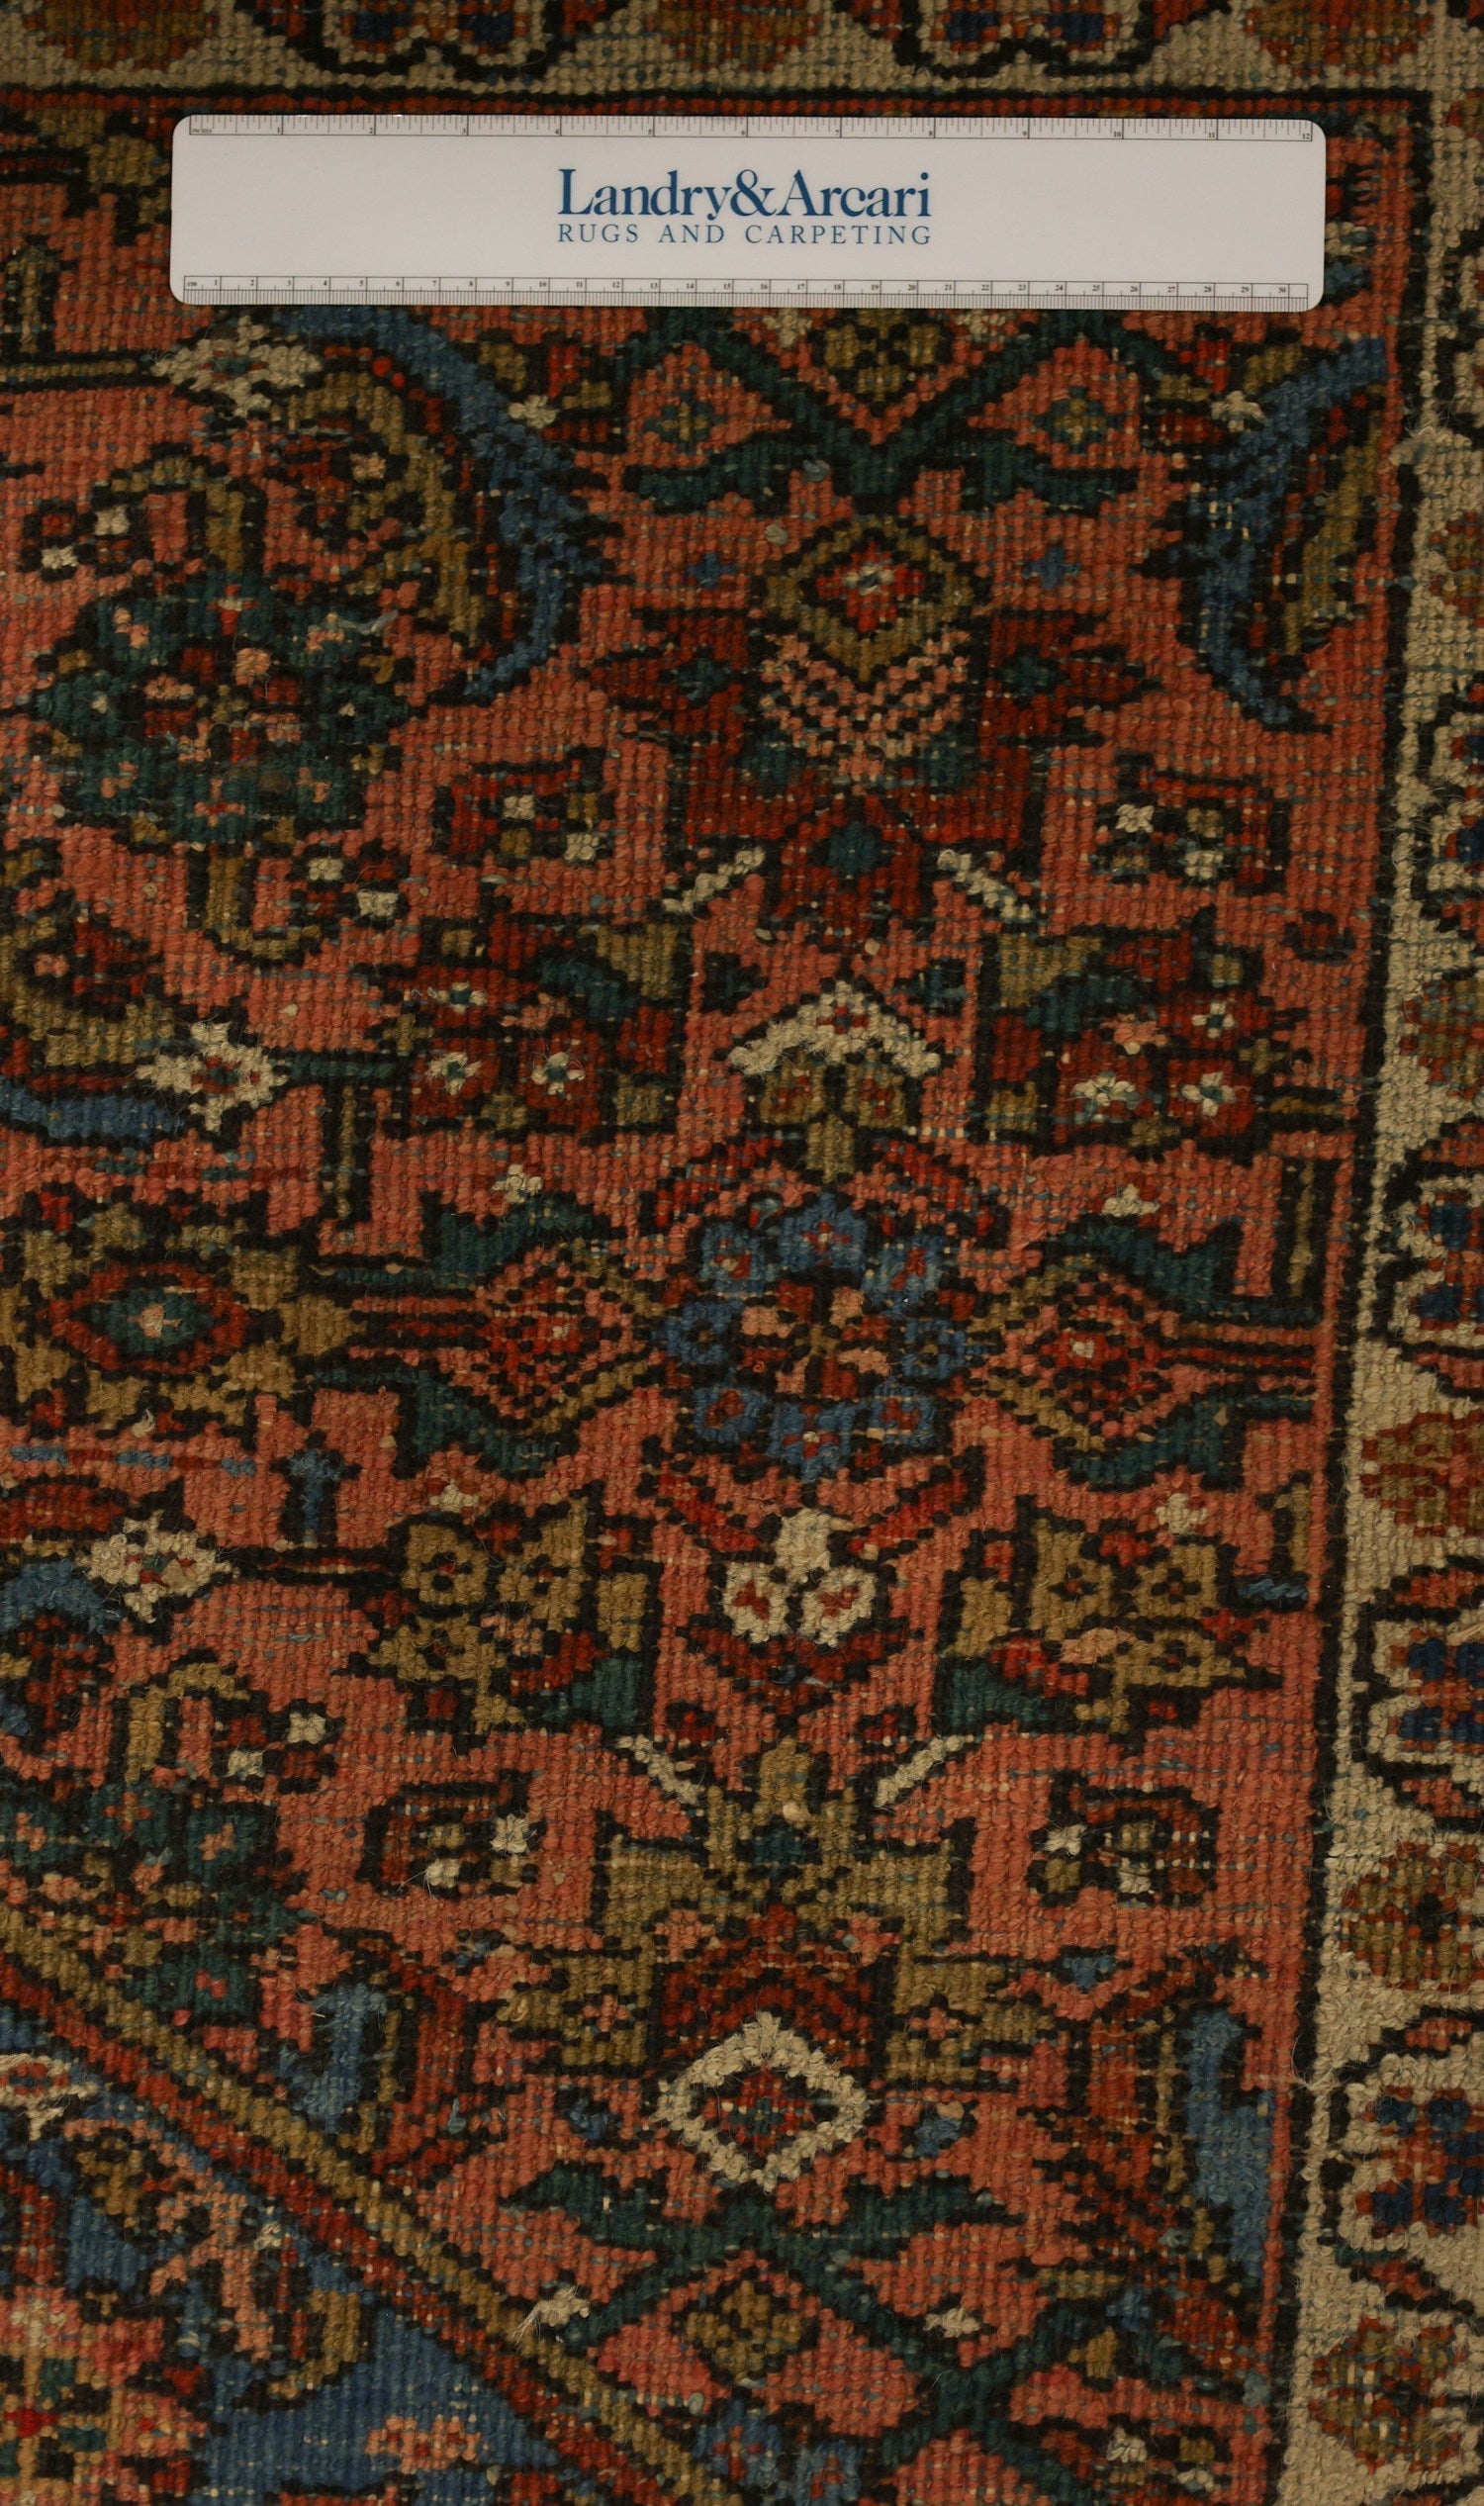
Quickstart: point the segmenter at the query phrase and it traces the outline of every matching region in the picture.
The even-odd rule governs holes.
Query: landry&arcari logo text
[[[688,183],[672,167],[654,183],[588,183],[578,167],[560,168],[559,242],[584,244],[651,241],[658,244],[714,244],[738,237],[752,245],[922,245],[931,241],[929,177],[924,171],[914,184],[812,182],[797,168],[787,183],[769,182],[747,167],[718,183]]]

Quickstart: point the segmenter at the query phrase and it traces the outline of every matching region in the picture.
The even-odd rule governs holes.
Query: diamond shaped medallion
[[[736,2185],[753,2183],[768,2191],[798,2177],[821,2156],[854,2140],[867,2120],[870,2099],[857,2082],[808,2042],[765,2010],[710,2048],[665,2088],[657,2107],[660,2121],[698,2155],[724,2182]]]

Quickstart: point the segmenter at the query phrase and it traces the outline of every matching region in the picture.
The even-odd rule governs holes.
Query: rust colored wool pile
[[[646,0],[16,0],[0,32],[0,351],[4,843],[0,899],[0,2499],[55,2506],[1462,2506],[1479,2498],[1484,2167],[1484,9],[1477,0],[846,0],[692,9]],[[169,132],[188,106],[499,103],[1316,114],[1330,139],[1329,288],[1307,319],[182,310],[166,289]]]

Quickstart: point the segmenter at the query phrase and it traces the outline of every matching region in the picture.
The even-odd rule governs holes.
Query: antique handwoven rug
[[[16,0],[0,14],[0,2502],[46,2506],[1479,2506],[1484,2327],[1484,0]],[[492,103],[1316,115],[1329,138],[1328,293],[1308,318],[182,310],[167,292],[169,134],[182,110]]]

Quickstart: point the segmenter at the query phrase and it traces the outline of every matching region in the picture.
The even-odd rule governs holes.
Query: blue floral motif
[[[866,1223],[859,1213],[828,1195],[823,1195],[783,1219],[778,1229],[778,1259],[781,1270],[794,1275],[835,1274],[851,1277],[861,1274],[866,1254]]]
[[[697,1441],[756,1469],[772,1464],[809,1486],[838,1472],[867,1471],[942,1444],[949,1411],[946,1396],[972,1368],[974,1291],[950,1272],[943,1235],[929,1230],[887,1234],[885,1223],[826,1191],[788,1210],[763,1200],[742,1216],[708,1223],[699,1232],[692,1272],[658,1326],[658,1344],[689,1395],[690,1420]]]

